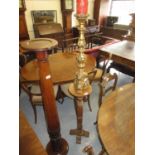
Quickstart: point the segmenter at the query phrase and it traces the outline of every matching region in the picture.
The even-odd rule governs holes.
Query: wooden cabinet
[[[29,37],[26,24],[25,15],[25,9],[26,11],[24,0],[19,0],[19,40],[22,40],[29,39]]]
[[[121,40],[123,39],[123,36],[127,34],[127,30],[112,28],[114,27],[104,27],[103,30],[103,35],[113,38]]]

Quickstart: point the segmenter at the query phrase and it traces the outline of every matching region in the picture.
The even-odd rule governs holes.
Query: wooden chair
[[[30,102],[34,112],[35,123],[37,123],[37,115],[36,106],[40,106],[38,105],[42,106],[43,104],[42,105],[43,100],[42,99],[42,95],[41,93],[39,84],[34,82],[33,83],[31,82],[26,81],[21,78],[20,79],[20,85],[22,89],[26,92],[29,97]],[[58,89],[58,88],[57,84],[55,87],[54,85],[54,91],[56,97]]]
[[[102,77],[101,82],[99,84],[100,91],[99,92],[99,103],[98,101],[99,105],[100,108],[100,104],[101,106],[103,95],[104,97],[106,93],[107,94],[111,89],[112,91],[116,89],[117,81],[118,81],[118,77],[116,73],[112,74],[111,73],[107,73],[103,76]],[[113,84],[107,87],[107,86],[110,81],[113,81]]]
[[[78,49],[78,45],[77,44],[78,40],[77,36],[76,38],[72,38],[66,39],[63,40],[63,45],[62,52],[71,52],[79,50]]]
[[[105,36],[101,33],[99,34],[97,34],[91,37],[91,48],[94,46],[98,46],[106,44],[112,41],[114,39],[106,36]]]
[[[63,84],[60,86],[62,94],[63,94],[62,97],[62,101],[63,103],[64,99],[65,96],[70,98],[73,99],[75,99],[73,97],[68,91],[69,85],[72,83],[66,83],[68,84]],[[97,71],[98,70],[95,70],[93,71],[89,73],[88,72],[88,76],[90,84],[92,84],[93,81],[96,75]],[[90,103],[90,95],[89,95],[84,98],[84,102],[88,102],[88,106],[90,111],[92,111],[92,109]]]

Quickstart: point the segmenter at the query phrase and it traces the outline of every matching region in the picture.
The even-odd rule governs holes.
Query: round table
[[[128,84],[121,87],[117,89],[110,94],[106,97],[105,98],[99,110],[98,117],[98,127],[99,133],[101,140],[104,145],[105,148],[110,155],[134,155],[135,147],[135,96],[135,86],[132,82],[132,84]]]
[[[74,52],[70,53],[65,52],[63,53],[58,53],[52,54],[48,56],[48,60],[50,68],[52,79],[53,83],[56,84],[60,83],[69,82],[73,81],[75,78],[75,74],[78,70],[77,64],[76,57],[78,53]],[[38,81],[39,79],[39,72],[38,63],[36,59],[26,64],[21,70],[21,74],[23,78],[29,81]],[[96,62],[93,56],[89,55],[86,55],[86,62],[85,71],[89,73],[90,72],[95,68]]]

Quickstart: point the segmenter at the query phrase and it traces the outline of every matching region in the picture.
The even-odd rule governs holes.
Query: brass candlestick
[[[89,16],[87,15],[75,15],[75,16],[77,19],[79,23],[79,28],[78,26],[79,32],[79,36],[78,43],[79,53],[77,57],[77,63],[79,70],[76,74],[75,80],[74,82],[74,86],[76,90],[80,90],[87,89],[90,84],[89,83],[88,74],[84,71],[86,59],[86,57],[84,53],[85,48],[86,44],[84,33],[85,31],[85,26],[86,18]]]

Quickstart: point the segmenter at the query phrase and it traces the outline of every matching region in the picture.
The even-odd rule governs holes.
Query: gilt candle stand
[[[86,57],[84,53],[85,48],[86,44],[84,33],[85,31],[85,26],[86,18],[89,16],[87,15],[75,15],[78,21],[79,21],[79,25],[78,30],[79,28],[79,34],[78,45],[79,51],[78,51],[79,53],[77,57],[77,65],[79,69],[77,73],[76,74],[75,80],[74,81],[74,85],[76,90],[81,90],[86,89],[90,85],[89,83],[88,74],[84,71],[86,59]]]
[[[66,155],[69,149],[67,141],[61,137],[60,128],[60,123],[56,105],[54,93],[53,84],[51,77],[50,69],[49,67],[48,60],[48,56],[47,51],[57,46],[58,42],[57,41],[53,39],[43,38],[38,38],[36,39],[24,41],[20,43],[21,47],[26,50],[35,52],[38,62],[39,71],[40,81],[40,85],[43,101],[44,110],[45,116],[47,123],[48,133],[50,138],[50,142],[48,143],[46,148],[48,155]]]
[[[78,43],[79,53],[77,57],[77,65],[79,70],[78,71],[75,78],[74,83],[69,86],[69,92],[74,96],[75,100],[75,108],[77,120],[77,128],[75,129],[71,129],[70,131],[70,135],[76,135],[76,143],[79,144],[81,143],[81,136],[89,137],[89,132],[83,129],[82,120],[83,122],[83,101],[84,97],[88,96],[92,91],[92,88],[89,82],[89,80],[87,72],[84,71],[85,67],[86,57],[84,53],[85,48],[86,44],[85,37],[84,38],[85,27],[86,17],[87,19],[88,15],[78,15],[77,13],[76,17],[79,22],[79,36]]]

